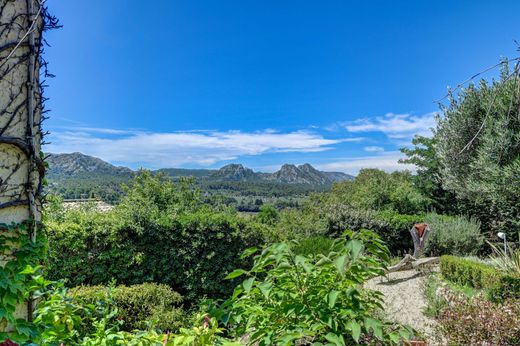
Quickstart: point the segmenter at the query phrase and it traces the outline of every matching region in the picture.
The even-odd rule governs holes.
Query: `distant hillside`
[[[229,164],[217,170],[211,169],[197,169],[165,168],[154,171],[163,173],[175,179],[184,176],[192,176],[203,190],[212,194],[216,192],[234,196],[268,196],[272,197],[305,195],[314,191],[322,191],[328,188],[334,182],[353,179],[350,175],[337,172],[327,172],[319,171],[309,164],[298,165],[284,164],[279,171],[272,173],[266,173],[256,172],[240,164]],[[60,195],[66,198],[75,198],[96,197],[112,203],[117,201],[122,193],[120,185],[129,181],[136,172],[128,168],[115,166],[98,158],[78,153],[68,154],[51,154],[47,160],[49,167],[47,174],[49,192]]]
[[[74,153],[66,154],[50,154],[46,161],[49,165],[47,172],[48,177],[63,176],[75,176],[94,173],[95,174],[132,177],[133,171],[126,167],[121,167],[115,166],[100,159],[77,152]]]

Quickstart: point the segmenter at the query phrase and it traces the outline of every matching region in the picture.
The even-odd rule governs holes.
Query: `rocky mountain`
[[[209,176],[210,179],[224,181],[245,181],[258,180],[259,178],[257,174],[250,169],[245,167],[240,164],[228,164],[215,172]]]
[[[115,166],[100,159],[77,152],[73,153],[61,154],[51,154],[46,160],[49,166],[46,174],[51,177],[56,176],[61,176],[68,177],[89,174],[121,176],[125,176],[132,177],[133,171],[126,167],[121,167]]]
[[[311,165],[307,163],[302,165],[285,164],[277,171],[273,173],[266,173],[256,172],[240,164],[229,164],[217,170],[207,169],[194,169],[166,168],[158,170],[174,178],[185,176],[192,176],[202,181],[231,182],[271,182],[289,184],[330,185],[335,182],[353,179],[350,175],[338,172],[325,172],[317,170]],[[49,167],[47,174],[50,180],[71,179],[75,177],[84,179],[105,177],[130,178],[135,172],[128,168],[115,166],[98,158],[78,153],[68,154],[51,154],[47,160]]]
[[[273,173],[270,179],[285,183],[307,184],[320,185],[329,185],[335,182],[352,179],[353,177],[344,173],[336,172],[325,172],[317,170],[310,164],[306,163],[298,166],[290,164],[284,164],[279,171]]]

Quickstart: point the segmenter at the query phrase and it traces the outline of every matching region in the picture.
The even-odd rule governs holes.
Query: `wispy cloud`
[[[353,133],[372,132],[380,132],[386,134],[389,138],[398,139],[410,138],[417,134],[425,136],[431,136],[431,129],[435,127],[435,112],[433,112],[420,115],[387,113],[386,115],[372,118],[363,118],[350,122],[340,123],[346,130]]]
[[[130,130],[106,129],[80,127],[53,132],[50,138],[51,143],[45,147],[46,151],[55,153],[80,152],[98,157],[108,161],[133,166],[141,166],[153,168],[181,166],[190,164],[211,165],[220,161],[233,160],[246,155],[258,155],[275,152],[298,152],[302,153],[326,151],[332,149],[334,144],[363,140],[359,138],[328,139],[317,133],[305,131],[298,131],[283,133],[270,129],[254,132],[230,131],[219,131],[197,132],[189,131],[164,133],[142,132]]]
[[[345,158],[338,159],[328,163],[317,165],[319,169],[327,171],[338,171],[356,175],[362,168],[375,168],[384,170],[389,172],[399,170],[409,170],[414,171],[415,169],[414,165],[400,164],[398,163],[399,159],[403,158],[404,156],[400,151],[393,151],[391,152],[379,153],[378,155],[361,157]]]
[[[380,152],[384,151],[384,148],[379,146],[367,146],[362,149],[367,152]]]

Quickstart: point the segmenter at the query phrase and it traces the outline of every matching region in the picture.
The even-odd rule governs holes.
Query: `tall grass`
[[[490,259],[493,265],[501,270],[506,272],[511,275],[520,276],[520,249],[514,250],[508,245],[504,248],[491,243],[487,242],[492,249],[492,254],[490,255]]]

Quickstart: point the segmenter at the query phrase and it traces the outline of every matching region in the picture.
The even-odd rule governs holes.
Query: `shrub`
[[[441,256],[440,268],[442,276],[446,279],[461,285],[467,285],[476,288],[485,290],[492,300],[501,301],[510,298],[520,298],[520,277],[515,276],[511,276],[489,265],[453,256]]]
[[[437,318],[437,330],[446,340],[449,345],[492,345],[501,346],[518,345],[520,342],[520,301],[510,300],[501,305],[490,302],[481,295],[477,295],[469,299],[463,295],[449,294],[449,297],[444,297],[450,302],[443,307]]]
[[[414,224],[423,221],[424,216],[420,215],[405,215],[399,214],[393,211],[379,211],[355,209],[343,204],[338,204],[334,205],[327,205],[324,209],[324,216],[327,221],[327,235],[338,237],[343,229],[350,229],[356,231],[363,229],[369,229],[378,234],[391,250],[393,254],[406,252],[413,248],[413,243],[409,231]]]
[[[435,213],[430,213],[425,216],[424,221],[430,226],[431,232],[425,247],[425,252],[437,256],[448,254],[458,256],[462,256],[477,255],[481,250],[484,244],[484,237],[481,233],[480,228],[480,223],[472,218],[468,219],[463,217],[458,217],[439,215]]]
[[[238,269],[228,275],[229,279],[244,275],[248,277],[235,290],[234,296],[223,305],[230,307],[231,325],[235,326],[235,335],[248,335],[248,344],[274,345],[307,344],[318,344],[349,345],[370,338],[386,344],[398,344],[409,337],[408,330],[379,320],[376,316],[382,309],[382,293],[363,288],[363,283],[370,278],[383,274],[389,259],[387,248],[377,235],[369,231],[364,231],[359,233],[346,232],[347,239],[339,239],[334,242],[332,251],[326,255],[307,257],[295,254],[288,243],[273,244],[255,257],[254,265],[250,271]],[[256,252],[255,248],[243,254],[246,256]]]
[[[181,306],[182,302],[182,298],[180,294],[172,290],[168,286],[154,283],[145,283],[143,284],[128,286],[118,286],[113,289],[111,294],[111,298],[117,310],[117,319],[123,322],[122,329],[126,331],[130,331],[152,327],[157,328],[164,331],[177,330],[182,326],[185,317]],[[110,295],[109,288],[102,286],[80,286],[72,289],[68,292],[68,296],[83,304],[95,304],[107,300]]]

